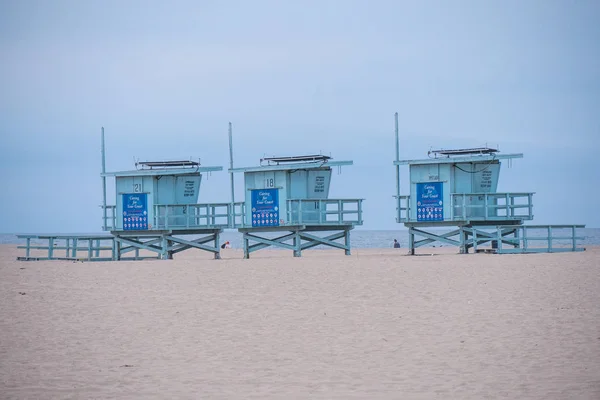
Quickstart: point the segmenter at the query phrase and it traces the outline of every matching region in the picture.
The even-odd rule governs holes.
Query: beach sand
[[[18,262],[15,245],[0,246],[0,399],[176,399],[298,399],[309,398],[332,399],[600,399],[600,247],[577,253],[515,255],[457,254],[455,248],[420,250],[437,254],[408,257],[405,249],[353,249],[353,256],[344,256],[342,251],[314,250],[294,259],[288,251],[262,251],[243,261],[240,249],[223,250],[223,260],[212,260],[207,252],[187,251],[168,261],[77,262],[61,261]]]

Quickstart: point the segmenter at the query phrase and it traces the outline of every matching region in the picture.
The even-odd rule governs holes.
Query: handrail
[[[509,225],[506,226],[502,225],[498,226],[495,240],[498,253],[516,253],[539,252],[580,251],[586,250],[581,243],[585,240],[584,236],[578,234],[577,230],[585,228],[586,225],[574,224],[572,225],[523,225],[516,227]],[[508,238],[502,237],[502,231],[506,229],[516,229],[514,238]],[[508,247],[503,247],[504,243]]]
[[[102,231],[111,231],[116,229],[116,205],[108,205],[104,206],[100,205],[101,209],[104,208],[107,210],[106,217],[102,216],[103,220]]]
[[[397,203],[396,210],[397,211],[396,220],[397,223],[406,222],[410,219],[410,195],[404,196],[392,196],[397,199]]]
[[[232,203],[212,203],[183,205],[167,204],[160,204],[154,205],[154,215],[153,222],[149,225],[149,229],[190,228],[208,228],[212,227],[231,228],[235,228],[244,226],[245,202],[238,202],[233,204],[234,211],[232,212]],[[102,231],[110,231],[117,230],[117,214],[115,205],[106,205],[107,215],[102,227]]]
[[[362,203],[363,199],[287,199],[287,224],[303,224],[326,225],[348,224],[355,225],[362,225],[363,221],[362,216]]]
[[[50,260],[59,259],[101,261],[113,260],[114,248],[114,236],[106,234],[75,234],[71,235],[67,234],[20,234],[16,237],[25,241],[25,245],[18,245],[17,248],[25,250],[25,256],[19,256],[16,260]],[[110,256],[105,255],[110,251]]]
[[[450,193],[451,203],[449,209],[446,207],[444,221],[484,221],[529,220],[533,220],[533,201],[532,203],[533,192],[503,192],[501,193]],[[419,222],[411,207],[411,196],[407,195],[405,196],[393,196],[396,200],[396,219],[398,223],[415,222]]]
[[[231,203],[212,203],[180,205],[170,204],[160,204],[154,205],[154,214],[153,223],[150,229],[174,229],[215,228],[231,228],[244,226],[245,202],[238,202],[233,204]]]
[[[502,193],[455,193],[451,194],[451,220],[533,220],[533,206],[532,202],[533,192],[504,192]]]

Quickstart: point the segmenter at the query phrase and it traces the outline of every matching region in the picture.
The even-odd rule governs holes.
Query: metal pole
[[[105,144],[104,133],[104,129],[102,126],[101,131],[101,146],[102,168],[102,175],[103,197],[103,204],[102,202],[103,210],[103,231],[107,231],[107,218],[106,187],[106,177],[104,176],[105,172]]]
[[[233,123],[229,122],[229,142],[230,164],[230,174],[231,196],[231,228],[235,227],[235,204],[234,183],[234,177],[232,169],[233,169],[233,158],[232,135],[232,124]]]
[[[399,142],[398,119],[398,112],[396,112],[395,115],[395,138],[396,160],[398,163],[399,159]],[[396,164],[396,193],[398,201],[399,203],[400,201],[400,166]]]

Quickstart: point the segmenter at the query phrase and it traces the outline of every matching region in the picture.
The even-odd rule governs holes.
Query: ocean
[[[408,231],[404,229],[400,230],[366,230],[356,229],[351,232],[351,244],[353,248],[388,248],[392,247],[393,240],[397,239],[403,249],[408,247]],[[600,228],[586,228],[578,230],[578,235],[582,236],[584,240],[578,240],[578,244],[583,245],[600,245]],[[221,244],[228,240],[232,248],[242,248],[242,234],[234,230],[225,230],[221,235]],[[24,244],[24,240],[19,240],[15,234],[0,234],[0,244]],[[555,240],[554,245],[568,245],[570,242]],[[435,242],[431,246],[440,247],[452,247],[449,245]],[[268,236],[275,237],[275,233]],[[442,229],[436,232],[444,232]],[[68,233],[62,233],[63,235]]]

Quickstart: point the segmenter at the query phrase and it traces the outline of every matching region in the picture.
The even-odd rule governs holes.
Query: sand
[[[224,250],[222,261],[211,260],[207,253],[191,251],[179,254],[175,260],[83,263],[64,261],[18,262],[16,246],[0,246],[0,399],[163,399],[167,398],[196,399],[353,399],[600,399],[600,247],[581,253],[521,255],[455,254],[456,249],[430,249],[438,255],[408,257],[405,249],[366,250],[355,249],[352,256],[344,256],[341,251],[306,251],[303,258],[291,258],[291,252],[263,251],[244,261],[238,249]]]

